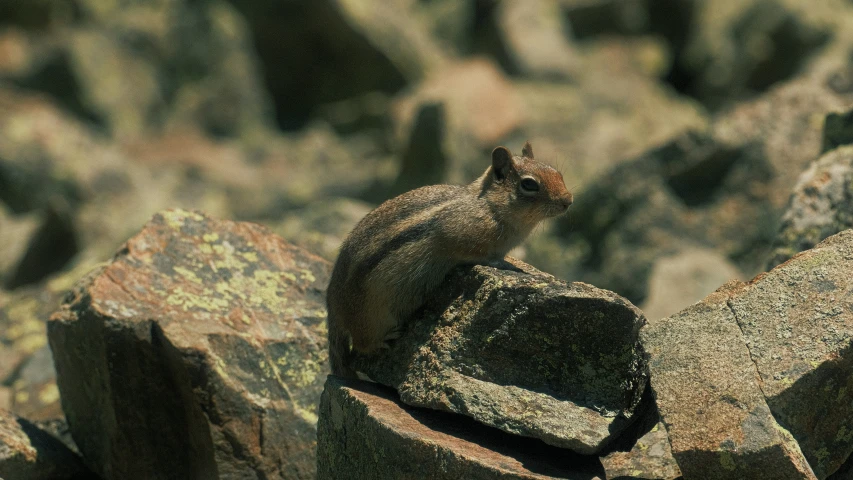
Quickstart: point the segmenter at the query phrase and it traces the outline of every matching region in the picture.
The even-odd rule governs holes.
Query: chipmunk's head
[[[535,160],[531,144],[527,141],[522,150],[522,156],[515,156],[505,147],[496,147],[492,153],[492,165],[486,174],[488,178],[490,200],[498,200],[512,210],[511,214],[523,221],[536,222],[565,213],[573,202],[573,197],[566,187],[561,173],[553,167]]]

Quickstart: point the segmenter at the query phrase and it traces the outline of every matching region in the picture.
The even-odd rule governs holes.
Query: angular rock
[[[0,397],[6,397],[5,401],[0,400],[0,408],[4,408],[15,414],[36,422],[65,422],[55,378],[55,372],[46,334],[48,318],[60,307],[62,299],[80,277],[90,270],[92,266],[81,262],[69,270],[37,285],[23,287],[7,294],[0,294],[0,385],[9,386]]]
[[[62,403],[73,437],[90,466],[105,479],[211,478],[215,477],[314,478],[317,406],[326,370],[324,288],[328,281],[329,263],[289,244],[258,225],[214,220],[194,212],[174,210],[158,214],[139,234],[129,240],[111,263],[81,281],[60,312],[49,322],[48,335],[55,362]]]
[[[443,103],[422,103],[413,123],[407,146],[401,157],[400,170],[394,183],[385,195],[392,198],[408,191],[427,185],[440,184],[448,172],[449,155],[446,151],[445,135],[446,123],[445,109]]]
[[[811,164],[822,149],[824,133],[824,119],[827,114],[848,108],[853,99],[853,91],[836,91],[827,84],[835,63],[827,61],[816,62],[816,71],[775,87],[753,101],[740,103],[715,121],[713,127],[713,136],[716,141],[731,148],[742,148],[750,144],[759,145],[772,173],[767,187],[755,186],[748,190],[752,195],[763,199],[781,214],[788,200],[791,189],[796,185],[799,175]]]
[[[734,478],[815,479],[794,438],[776,423],[762,393],[756,368],[751,359],[734,314],[727,303],[730,291],[739,285],[734,283],[725,286],[702,301],[671,317],[650,321],[641,331],[642,344],[646,351],[652,389],[663,422],[666,426],[672,447],[672,452],[685,479],[729,479]]]
[[[47,341],[45,333],[47,320],[50,316],[60,305],[62,291],[53,291],[49,288],[29,287],[8,295],[0,296],[0,384],[11,385],[16,381],[21,370],[28,359],[46,345]]]
[[[768,270],[786,261],[797,253],[811,248],[827,237],[853,227],[853,146],[844,146],[826,153],[811,165],[801,175],[790,198],[788,207],[782,217],[780,229],[776,239],[773,252],[767,266]]]
[[[56,202],[59,206],[49,205],[44,212],[36,216],[38,224],[38,229],[31,232],[29,237],[23,237],[26,247],[3,284],[5,288],[13,289],[36,283],[68,266],[78,252],[79,246],[78,234],[74,226],[72,214],[67,207],[60,202]]]
[[[546,443],[586,454],[598,453],[630,424],[647,380],[637,333],[645,321],[641,311],[619,296],[583,283],[567,284],[518,261],[511,271],[482,266],[456,270],[416,316],[409,321],[402,337],[386,352],[376,356],[359,358],[358,369],[374,380],[397,389],[406,404],[463,414],[509,433],[541,439]]]
[[[462,479],[479,480],[544,480],[560,478],[583,479],[604,478],[596,457],[579,456],[534,440],[515,437],[449,414],[412,408],[400,403],[393,391],[370,383],[329,376],[321,399],[318,429],[318,480],[342,479],[371,480],[426,478],[440,480]]]
[[[795,437],[818,478],[823,478],[837,470],[853,451],[853,335],[853,230],[847,230],[825,240],[814,248],[800,254],[769,272],[756,278],[732,295],[729,302],[759,375],[767,404],[780,425]]]
[[[49,347],[46,343],[45,329],[46,321],[42,319],[42,333],[45,344],[22,362],[19,369],[11,379],[10,383],[13,395],[10,410],[14,413],[33,421],[39,421],[64,420],[64,414],[62,410],[52,355]]]
[[[84,466],[80,458],[59,441],[27,420],[15,416],[8,412],[0,410],[0,478],[11,480],[95,480],[95,476]]]
[[[665,426],[662,422],[658,422],[646,433],[638,439],[632,449],[626,452],[616,451],[601,458],[601,462],[606,472],[606,479],[611,480],[645,479],[650,480],[673,480],[681,478],[681,473],[673,456]]]

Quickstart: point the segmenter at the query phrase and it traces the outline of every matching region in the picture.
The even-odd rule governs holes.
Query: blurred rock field
[[[0,0],[0,480],[497,478],[506,479],[853,479],[853,104],[853,1],[845,0],[159,0]],[[489,151],[501,144],[517,151],[529,139],[539,159],[560,168],[575,200],[568,214],[544,224],[513,254],[512,268],[459,267],[412,318],[402,337],[379,355],[358,359],[359,370],[375,383],[328,376],[325,287],[341,241],[364,215],[384,200],[426,184],[469,182],[489,165]]]

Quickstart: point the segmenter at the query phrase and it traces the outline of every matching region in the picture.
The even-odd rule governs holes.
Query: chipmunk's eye
[[[535,179],[528,177],[521,179],[520,185],[521,193],[528,195],[534,195],[538,192],[540,188],[539,183]]]

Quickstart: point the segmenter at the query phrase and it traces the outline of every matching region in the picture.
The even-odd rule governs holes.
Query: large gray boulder
[[[638,333],[645,320],[641,312],[619,295],[581,283],[568,284],[518,261],[504,270],[480,265],[456,270],[408,325],[404,334],[383,354],[358,358],[358,369],[377,381],[398,390],[403,403],[461,414],[509,433],[538,438],[549,444],[586,454],[599,453],[631,423],[647,381]]]

